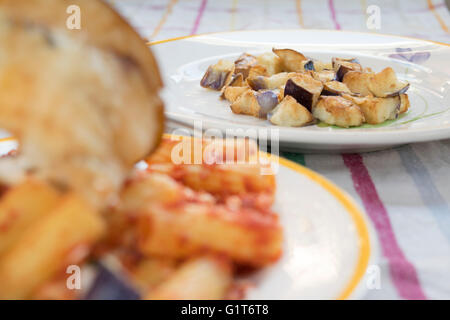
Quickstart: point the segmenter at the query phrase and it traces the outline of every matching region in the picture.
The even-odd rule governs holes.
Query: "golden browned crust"
[[[0,5],[1,11],[11,19],[19,23],[24,23],[29,25],[34,24],[41,27],[54,28],[63,31],[80,40],[104,50],[109,50],[125,58],[130,59],[136,63],[140,69],[145,71],[144,76],[152,88],[156,89],[162,87],[162,82],[154,56],[148,53],[149,49],[146,43],[124,19],[114,10],[102,0],[0,0]],[[66,26],[66,22],[69,15],[66,11],[70,5],[76,5],[80,7],[81,11],[81,30],[69,30]]]
[[[27,169],[31,169],[45,179],[82,192],[97,204],[102,205],[120,186],[124,178],[136,161],[143,159],[156,148],[160,141],[163,128],[163,103],[157,94],[162,84],[153,55],[143,41],[124,20],[107,5],[100,0],[0,0],[0,44],[1,48],[0,75],[0,127],[7,129],[19,138],[21,147],[20,153]],[[79,5],[81,12],[81,30],[70,30],[66,28],[67,10],[68,5]]]

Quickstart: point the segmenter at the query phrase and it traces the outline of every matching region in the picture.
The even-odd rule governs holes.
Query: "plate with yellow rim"
[[[339,299],[362,298],[367,289],[367,269],[377,263],[379,250],[375,235],[367,217],[345,192],[315,172],[288,160],[261,153],[266,161],[268,157],[276,173],[277,190],[276,199],[273,210],[279,214],[284,236],[283,255],[277,263],[251,276],[252,287],[246,292],[246,299]],[[17,147],[17,141],[7,138],[0,141],[0,155],[6,154]]]
[[[175,125],[196,126],[203,130],[212,129],[224,131],[233,129],[241,135],[250,130],[264,132],[259,138],[269,140],[275,136],[282,148],[310,152],[357,152],[377,150],[403,144],[450,138],[450,81],[447,76],[450,72],[450,46],[443,44],[417,39],[371,33],[323,30],[260,30],[217,33],[159,41],[150,44],[159,61],[166,86],[164,94],[166,105],[166,115]],[[220,59],[234,59],[244,52],[255,54],[270,51],[273,47],[295,49],[310,57],[330,62],[331,57],[357,57],[362,65],[379,72],[386,67],[392,67],[400,79],[408,81],[411,85],[408,93],[411,104],[410,110],[399,118],[379,125],[368,125],[347,129],[330,126],[314,125],[298,128],[272,126],[267,120],[232,113],[227,102],[219,99],[218,94],[200,87],[199,83],[208,66],[215,63]],[[277,132],[273,135],[266,134],[273,131]]]

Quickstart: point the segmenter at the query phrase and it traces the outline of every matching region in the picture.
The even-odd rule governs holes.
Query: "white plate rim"
[[[397,145],[418,142],[423,142],[450,138],[450,123],[432,128],[418,128],[403,130],[392,130],[384,128],[382,131],[366,131],[361,134],[355,134],[351,129],[335,131],[330,135],[328,131],[302,131],[301,135],[291,135],[299,128],[289,128],[283,127],[283,130],[279,130],[279,136],[280,142],[314,144],[338,144],[342,146],[367,145],[365,146]],[[256,29],[254,30],[246,30],[226,31],[206,33],[184,36],[149,42],[146,44],[150,47],[168,43],[202,37],[227,34],[259,32],[332,32],[344,34],[356,34],[387,37],[419,42],[423,44],[433,45],[449,49],[450,44],[435,41],[404,36],[356,31],[317,29]],[[180,123],[189,127],[193,127],[195,121],[202,120],[202,125],[205,129],[212,128],[224,130],[228,128],[251,129],[271,128],[270,126],[266,127],[251,124],[227,122],[210,118],[203,117],[201,118],[187,114],[181,115],[171,112],[166,111],[166,115],[169,120]]]

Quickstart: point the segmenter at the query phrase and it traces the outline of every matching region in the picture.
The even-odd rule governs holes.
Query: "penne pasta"
[[[207,257],[193,258],[185,263],[166,281],[146,296],[145,299],[162,300],[208,300],[223,299],[231,285],[232,281],[232,277],[231,266],[229,262],[223,259],[206,256]]]
[[[23,299],[29,297],[33,290],[52,278],[57,272],[65,272],[69,265],[80,262],[85,256],[86,251],[80,250],[87,248],[99,239],[105,231],[103,221],[85,202],[73,194],[69,194],[60,200],[58,206],[37,222],[0,257],[0,299]]]
[[[30,179],[19,185],[11,188],[1,197],[0,206],[0,255],[10,246],[16,242],[25,233],[28,228],[48,214],[57,204],[58,194],[53,188],[42,183]]]
[[[122,196],[123,210],[133,215],[138,242],[137,247],[143,254],[175,258],[184,258],[204,252],[211,252],[222,253],[241,263],[256,266],[264,266],[277,260],[281,253],[282,231],[276,215],[268,210],[263,211],[243,206],[239,198],[224,204],[217,204],[209,199],[203,200],[201,196],[176,184],[173,180],[166,176],[154,174],[148,174],[128,187]],[[168,194],[173,195],[158,202],[158,194]],[[137,192],[147,189],[147,193]],[[158,190],[153,193],[149,190]]]

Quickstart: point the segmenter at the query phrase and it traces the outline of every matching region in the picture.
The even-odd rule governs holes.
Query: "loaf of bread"
[[[27,171],[62,188],[75,189],[97,206],[105,206],[111,201],[128,173],[135,163],[153,151],[159,143],[163,128],[163,104],[158,95],[162,83],[155,59],[142,38],[109,5],[99,0],[0,0],[0,128],[6,129],[18,138],[20,146],[16,161]],[[69,28],[66,21],[71,17],[68,8],[75,5],[80,9],[80,29]]]

